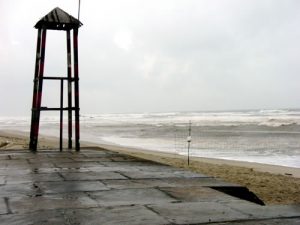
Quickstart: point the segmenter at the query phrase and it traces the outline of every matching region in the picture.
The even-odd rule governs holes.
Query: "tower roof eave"
[[[80,21],[67,13],[63,10],[57,7],[54,9],[36,23],[35,28],[39,29],[42,28],[56,30],[70,30],[76,28],[78,28],[83,25]]]

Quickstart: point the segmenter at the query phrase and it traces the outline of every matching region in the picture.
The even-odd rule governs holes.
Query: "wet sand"
[[[300,204],[300,168],[294,168],[270,165],[237,161],[205,158],[198,158],[194,157],[190,159],[190,165],[187,164],[187,158],[184,156],[159,152],[149,151],[139,149],[129,148],[113,145],[101,145],[89,143],[85,142],[81,146],[107,149],[113,151],[124,153],[134,156],[178,167],[187,169],[216,177],[226,181],[242,185],[247,187],[266,203],[270,205],[275,204]],[[28,149],[28,138],[23,133],[13,132],[0,132],[0,150],[19,149]],[[53,149],[58,148],[58,138],[44,137],[40,137],[40,141],[39,148],[48,149]]]

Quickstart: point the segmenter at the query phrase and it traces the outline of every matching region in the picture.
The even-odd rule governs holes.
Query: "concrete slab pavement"
[[[43,150],[33,153],[22,150],[0,151],[0,224],[70,224],[120,224],[124,225],[163,224],[206,224],[210,223],[221,224],[300,224],[300,205],[263,206],[245,200],[241,197],[248,194],[246,188],[207,176],[203,174],[199,174],[110,151],[87,149],[83,149],[78,153],[73,151]],[[224,190],[238,190],[243,194],[238,197],[226,194]]]

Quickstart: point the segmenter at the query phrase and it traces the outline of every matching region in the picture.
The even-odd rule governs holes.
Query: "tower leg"
[[[67,56],[68,74],[68,148],[71,149],[72,149],[72,108],[72,77],[71,52],[71,43],[70,34],[70,30],[67,30]]]
[[[32,107],[31,120],[30,139],[29,148],[30,150],[34,150],[35,143],[34,142],[34,132],[36,125],[36,105],[37,101],[38,83],[38,76],[40,64],[41,46],[41,29],[38,29],[37,44],[36,51],[36,55],[35,70],[34,77],[33,96]]]
[[[76,151],[80,151],[80,130],[79,111],[79,84],[78,65],[78,30],[76,27],[73,32],[73,40],[74,58],[74,78],[75,86],[74,84],[75,94],[75,140],[76,138],[75,143]]]
[[[32,138],[32,150],[35,151],[37,150],[38,135],[39,131],[40,111],[42,96],[43,79],[44,65],[45,55],[46,35],[46,29],[44,29],[43,28],[42,33],[41,53],[41,54],[39,66],[38,81],[38,88],[37,92],[35,112],[36,114],[34,118],[34,126]]]
[[[61,84],[60,99],[60,151],[62,151],[63,147],[63,87],[64,89],[63,84],[63,79],[61,79]]]

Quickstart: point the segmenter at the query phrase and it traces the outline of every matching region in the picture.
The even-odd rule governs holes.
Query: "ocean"
[[[88,141],[101,144],[106,143],[157,151],[168,152],[174,154],[186,155],[201,157],[226,159],[253,162],[293,167],[300,168],[300,109],[282,109],[278,110],[251,110],[229,111],[151,113],[121,114],[83,114],[80,116],[81,122],[81,141]],[[0,117],[0,130],[17,130],[29,132],[30,122],[30,117]],[[40,125],[40,133],[46,135],[59,136],[59,117],[42,113]],[[64,126],[64,138],[67,138],[67,123]],[[65,117],[64,121],[68,121]]]

